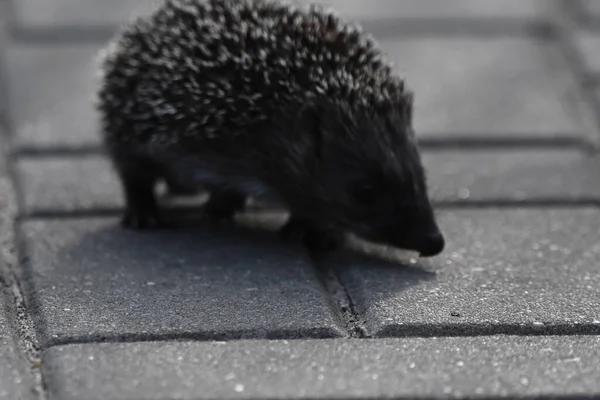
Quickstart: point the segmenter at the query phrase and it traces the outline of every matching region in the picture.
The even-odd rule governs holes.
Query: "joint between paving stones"
[[[45,400],[46,396],[40,362],[40,351],[34,326],[30,318],[31,314],[25,297],[19,272],[22,256],[20,247],[19,212],[22,208],[23,203],[19,191],[17,178],[12,158],[10,154],[13,136],[13,128],[10,105],[4,48],[0,47],[0,100],[3,104],[0,117],[0,164],[0,173],[5,173],[8,187],[6,189],[9,231],[12,233],[7,244],[16,253],[10,255],[2,254],[1,269],[2,281],[7,298],[14,313],[11,317],[15,319],[16,341],[20,350],[30,364],[29,370],[33,379],[33,392],[39,400]],[[7,7],[11,7],[13,2],[8,2]]]
[[[367,338],[368,334],[364,326],[364,321],[362,321],[358,312],[357,312],[351,296],[334,269],[325,267],[321,265],[313,264],[316,272],[325,290],[326,290],[334,304],[333,305],[341,318],[347,333],[350,338]]]
[[[253,330],[188,332],[157,334],[129,333],[104,335],[100,334],[96,334],[81,336],[65,336],[53,338],[48,338],[47,342],[41,347],[42,352],[52,347],[77,344],[110,343],[131,343],[154,342],[166,342],[170,341],[185,342],[211,342],[253,340],[298,340],[335,339],[340,337],[333,334],[331,330],[327,328],[314,328],[316,329],[296,330],[265,330],[259,329]]]
[[[22,281],[18,270],[22,264],[23,257],[20,234],[17,215],[10,215],[10,223],[13,235],[10,245],[14,248],[16,255],[15,259],[8,260],[4,256],[2,261],[5,265],[4,272],[6,275],[4,277],[5,288],[10,302],[15,314],[14,316],[16,324],[17,342],[21,350],[30,364],[30,371],[33,377],[34,385],[33,389],[38,399],[43,400],[46,398],[41,370],[40,357],[40,350],[38,344],[36,332],[30,317],[31,313],[26,300],[22,286]],[[10,162],[6,160],[6,170],[10,187],[8,188],[10,201],[16,203],[16,210],[20,209],[14,172]],[[6,139],[6,134],[5,137],[0,137],[0,140]]]
[[[417,324],[391,325],[384,328],[378,332],[373,336],[379,339],[384,338],[421,338],[444,337],[470,337],[503,335],[520,336],[570,336],[574,335],[583,336],[594,336],[600,334],[600,324],[590,323],[578,324],[574,323],[552,324],[505,324],[487,324],[483,323],[477,324],[444,324],[433,323],[429,324]]]

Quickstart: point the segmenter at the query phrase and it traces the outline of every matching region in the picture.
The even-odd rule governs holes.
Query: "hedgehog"
[[[280,230],[282,236],[298,233],[307,252],[317,258],[340,248],[351,233],[370,242],[418,252],[423,258],[441,254],[445,245],[427,190],[426,177],[413,127],[413,96],[373,37],[363,32],[358,24],[345,21],[332,10],[313,4],[301,8],[277,0],[164,0],[147,15],[132,20],[123,26],[101,55],[100,71],[102,77],[97,97],[103,142],[121,182],[126,202],[122,225],[137,230],[165,226],[165,218],[158,205],[155,184],[165,181],[172,195],[189,195],[205,189],[209,194],[204,213],[215,220],[226,220],[243,211],[249,198],[265,196],[279,200],[289,211],[289,219]]]

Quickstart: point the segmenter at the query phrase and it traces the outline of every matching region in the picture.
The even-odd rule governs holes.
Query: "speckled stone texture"
[[[334,310],[313,269],[300,249],[282,244],[274,234],[256,229],[246,230],[210,227],[198,223],[189,228],[181,227],[173,231],[141,233],[123,230],[116,219],[54,220],[30,222],[23,226],[30,254],[27,266],[32,288],[28,295],[39,299],[34,316],[45,346],[57,342],[103,340],[165,338],[228,339],[243,337],[333,337],[342,335],[338,311]]]
[[[600,365],[597,361],[600,356],[600,338],[596,336],[568,337],[531,337],[493,336],[466,338],[422,338],[374,340],[324,340],[302,341],[206,343],[155,343],[75,345],[51,348],[44,355],[44,372],[50,379],[49,392],[55,398],[65,400],[87,399],[91,400],[140,398],[149,399],[286,399],[329,398],[361,399],[406,398],[466,398],[498,396],[509,398],[550,395],[600,395]]]
[[[414,20],[433,18],[438,19],[463,19],[467,18],[482,19],[512,18],[523,19],[543,19],[546,6],[544,1],[536,0],[504,0],[500,2],[495,0],[453,0],[451,3],[445,0],[430,0],[426,3],[420,0],[381,0],[374,2],[368,2],[360,0],[323,0],[318,3],[335,8],[342,15],[359,20],[400,18]],[[294,0],[299,4],[311,3],[307,0]]]
[[[14,310],[9,308],[7,288],[2,285],[3,282],[0,275],[0,400],[33,400],[35,396],[33,389],[33,381],[31,377],[27,361],[19,350],[16,342],[18,333],[15,329],[15,325],[11,319],[15,317],[11,315]]]
[[[415,266],[392,268],[365,268],[352,257],[342,257],[333,264],[352,299],[367,334],[377,336],[476,334],[499,332],[519,333],[552,332],[568,333],[591,332],[600,333],[600,244],[597,234],[600,230],[600,211],[596,209],[495,209],[439,211],[440,225],[448,240],[447,247],[443,255],[425,263],[424,268]],[[393,252],[385,257],[393,257]]]
[[[103,208],[123,208],[123,198],[121,185],[109,161],[102,157],[88,157],[81,160],[70,158],[59,158],[26,160],[20,161],[17,165],[17,169],[24,186],[24,211],[29,213],[41,210],[55,210],[72,211]]]
[[[483,138],[490,136],[518,139],[529,138],[571,138],[580,135],[574,118],[565,106],[566,73],[553,58],[555,49],[552,43],[520,37],[487,37],[477,40],[471,37],[460,36],[444,38],[424,36],[416,39],[412,36],[399,39],[395,37],[381,38],[381,44],[401,75],[405,77],[407,86],[415,91],[415,128],[421,138]],[[507,54],[515,58],[510,62],[504,61]]]
[[[18,319],[14,305],[14,284],[8,263],[14,263],[13,234],[12,230],[15,207],[13,191],[9,180],[5,155],[7,150],[3,135],[3,128],[0,124],[0,400],[33,400],[35,396],[33,388],[34,384],[30,370],[30,366],[18,343],[23,332],[18,329]]]
[[[9,45],[6,56],[8,72],[11,78],[9,82],[12,116],[17,145],[22,146],[53,147],[57,146],[73,148],[99,144],[98,117],[94,110],[94,92],[97,86],[97,67],[95,58],[102,45],[97,44],[83,44],[57,43],[55,44],[31,44]],[[43,73],[38,69],[43,65]]]
[[[116,25],[128,21],[131,14],[146,14],[157,1],[153,0],[110,0],[106,1],[88,0],[20,0],[15,2],[17,22],[27,28],[71,26]]]

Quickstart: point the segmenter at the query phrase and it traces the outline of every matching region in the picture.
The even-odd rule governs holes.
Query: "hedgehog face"
[[[393,112],[357,117],[348,111],[343,114],[331,110],[327,113],[320,113],[320,121],[313,131],[315,139],[310,159],[314,164],[312,191],[313,203],[310,207],[323,218],[366,239],[418,252],[423,256],[435,256],[444,249],[444,239],[436,222],[427,192],[425,174],[418,149],[411,128],[400,114]]]
[[[377,242],[393,245],[398,247],[419,252],[423,256],[434,256],[440,253],[444,247],[444,239],[436,222],[433,210],[424,188],[424,180],[419,172],[407,170],[397,171],[366,171],[362,173],[357,170],[356,174],[348,173],[348,179],[344,181],[345,202],[339,205],[341,213],[339,220],[342,225],[363,238]]]

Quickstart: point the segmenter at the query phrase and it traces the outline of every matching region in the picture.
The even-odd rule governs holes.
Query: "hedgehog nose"
[[[429,235],[422,239],[421,243],[418,250],[422,257],[432,257],[437,255],[441,253],[444,249],[445,245],[445,241],[443,236],[440,232],[435,234]]]

